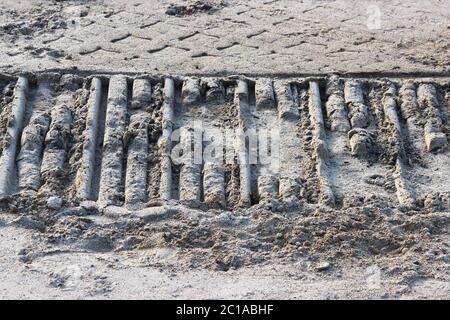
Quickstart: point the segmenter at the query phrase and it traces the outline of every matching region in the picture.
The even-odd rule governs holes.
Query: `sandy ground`
[[[113,298],[178,299],[301,299],[446,299],[450,298],[448,183],[447,179],[449,155],[447,147],[447,153],[418,155],[429,167],[415,165],[414,182],[426,207],[417,217],[396,207],[396,197],[389,184],[391,165],[382,164],[370,168],[387,188],[370,187],[371,192],[383,200],[373,197],[373,205],[354,209],[357,205],[350,203],[348,211],[326,211],[324,218],[311,206],[306,215],[271,215],[262,208],[256,208],[230,216],[190,211],[168,221],[168,225],[137,222],[133,216],[113,223],[89,214],[76,212],[62,217],[42,211],[44,200],[24,197],[0,215],[0,298],[7,299],[109,299]],[[324,74],[333,72],[361,74],[373,73],[439,76],[449,76],[450,9],[446,1],[432,0],[418,3],[411,1],[204,1],[192,3],[181,1],[6,1],[0,3],[0,73],[17,74],[57,70],[89,73],[96,71],[116,73],[177,74],[215,75],[219,74],[276,75]],[[351,170],[337,177],[342,193],[359,192],[362,184],[344,182],[355,174]],[[34,91],[33,103],[44,110],[55,101],[39,96],[47,96],[47,87],[41,86]],[[361,182],[365,177],[366,167],[347,155],[337,162],[351,163]],[[379,144],[388,144],[390,133],[379,127],[383,140]],[[139,250],[132,249],[136,237],[145,244]],[[448,99],[446,82],[439,93],[442,99]],[[11,96],[12,86],[5,85],[6,101]],[[445,130],[448,136],[448,113],[443,114]],[[292,221],[298,222],[299,229],[291,228]],[[208,223],[227,227],[214,229]],[[350,234],[340,234],[340,227]]]
[[[110,253],[101,254],[52,252],[28,264],[19,260],[19,252],[33,241],[31,233],[15,227],[3,226],[0,230],[1,247],[0,262],[0,299],[7,299],[431,299],[447,299],[450,292],[449,283],[441,280],[427,279],[421,280],[409,285],[378,270],[376,265],[360,268],[357,261],[330,271],[316,271],[308,267],[306,262],[301,260],[286,264],[273,264],[265,266],[246,267],[241,269],[222,272],[207,270],[178,271],[174,259],[172,267],[162,267],[158,268],[146,265],[146,256],[157,254],[162,263],[170,261],[172,255],[169,249],[156,253],[143,251],[128,254]]]
[[[259,1],[216,0],[199,2],[207,5],[189,5],[189,1],[59,1],[16,1],[6,0],[1,3],[0,56],[2,71],[18,72],[47,69],[72,69],[146,72],[160,74],[168,73],[231,74],[255,74],[355,72],[449,72],[450,11],[447,1],[437,0],[420,1],[356,1],[350,0],[328,1]]]

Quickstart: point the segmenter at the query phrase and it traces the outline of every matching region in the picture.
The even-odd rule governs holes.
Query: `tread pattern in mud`
[[[450,189],[448,176],[450,165],[448,140],[450,136],[450,84],[445,79],[358,79],[340,78],[336,75],[312,78],[182,77],[127,76],[123,75],[81,77],[76,75],[43,74],[38,76],[1,79],[1,119],[0,194],[5,200],[12,195],[59,197],[67,207],[89,200],[106,205],[140,208],[170,201],[178,201],[194,207],[232,210],[260,205],[276,210],[286,210],[306,204],[336,207],[357,206],[376,201],[388,200],[396,206],[437,206],[448,208]],[[237,131],[265,133],[268,140],[258,140],[257,145],[229,134]],[[220,139],[223,147],[214,149],[213,158],[201,159],[202,153],[215,145]],[[193,152],[183,152],[176,162],[173,158],[174,147]],[[258,152],[265,147],[270,161],[263,162]]]

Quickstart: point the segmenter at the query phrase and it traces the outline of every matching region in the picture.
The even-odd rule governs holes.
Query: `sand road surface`
[[[446,1],[277,1],[113,1],[2,1],[0,9],[0,298],[109,299],[114,298],[179,299],[210,298],[253,299],[450,298],[449,233],[450,211],[450,76],[449,63],[450,9]]]

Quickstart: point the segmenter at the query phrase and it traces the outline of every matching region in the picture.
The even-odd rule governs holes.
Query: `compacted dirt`
[[[116,71],[145,71],[149,73],[197,73],[202,74],[224,72],[237,74],[248,73],[319,73],[342,72],[419,72],[426,71],[449,72],[449,10],[447,1],[431,0],[418,2],[408,1],[309,1],[268,0],[242,1],[237,0],[181,1],[44,1],[4,0],[0,5],[2,45],[0,49],[1,64],[3,68],[15,71],[61,68],[97,69]]]
[[[308,1],[227,1],[14,1],[1,3],[0,152],[0,298],[301,298],[324,299],[355,298],[449,298],[450,138],[449,8],[443,1],[412,2]],[[204,158],[196,162],[198,149]]]

